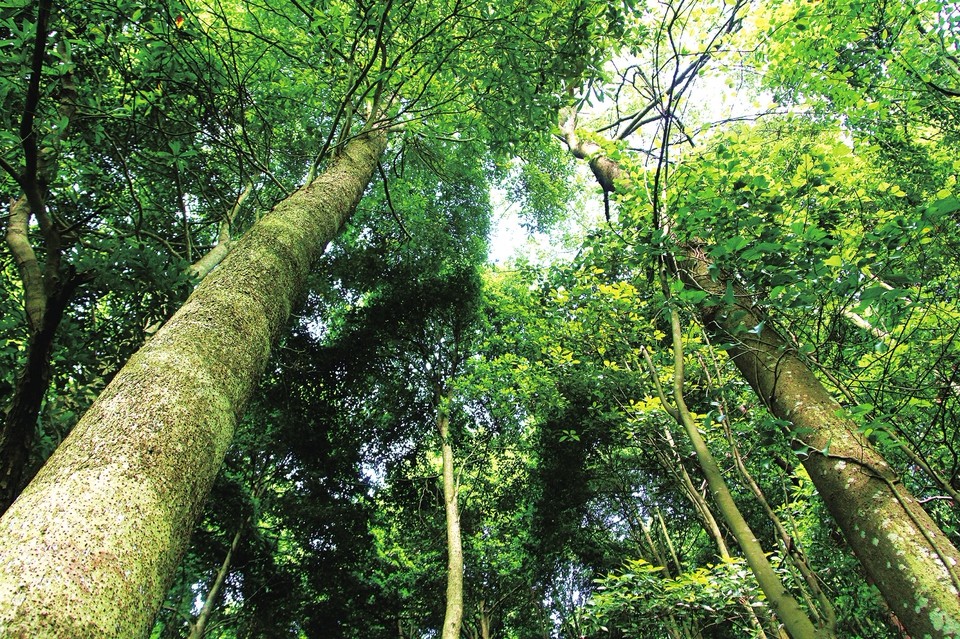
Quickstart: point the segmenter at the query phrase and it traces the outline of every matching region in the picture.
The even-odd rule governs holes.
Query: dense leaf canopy
[[[960,13],[951,3],[830,0],[617,2],[496,0],[65,2],[0,1],[0,189],[4,196],[0,294],[0,491],[5,509],[58,446],[101,390],[275,206],[304,191],[358,140],[380,133],[389,136],[363,200],[309,275],[309,291],[276,346],[231,445],[153,626],[152,637],[441,637],[450,596],[450,492],[443,482],[451,451],[464,563],[462,636],[479,639],[533,637],[773,637],[851,637],[960,636],[960,619],[926,599],[904,603],[862,555],[870,549],[913,570],[914,557],[853,536],[836,510],[866,511],[816,483],[815,460],[888,487],[910,521],[884,523],[925,528],[920,542],[944,570],[938,590],[956,598],[960,475]],[[794,416],[813,401],[799,396],[791,414],[743,368],[801,366],[836,403],[820,413],[884,462],[873,466]],[[491,229],[520,220],[498,236],[547,238],[548,251],[489,263]],[[772,576],[814,634],[800,635],[769,583]],[[761,548],[768,574],[745,542],[741,520]]]

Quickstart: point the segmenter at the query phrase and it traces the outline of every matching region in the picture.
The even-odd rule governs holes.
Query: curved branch
[[[16,264],[23,287],[23,302],[29,329],[33,334],[41,329],[46,308],[46,296],[41,269],[34,250],[30,242],[28,233],[30,206],[26,198],[20,197],[11,203],[7,224],[5,239]]]

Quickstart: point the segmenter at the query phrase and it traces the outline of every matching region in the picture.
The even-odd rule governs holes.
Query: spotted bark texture
[[[762,316],[749,304],[721,304],[700,309],[704,325],[719,340],[730,345],[728,352],[741,374],[775,416],[788,422],[798,444],[808,448],[801,460],[818,491],[871,580],[912,637],[919,639],[960,638],[960,594],[957,583],[960,554],[899,480],[879,452],[874,449],[810,369],[780,335],[761,322]],[[561,130],[573,156],[587,160],[599,184],[608,192],[628,188],[622,167],[603,155],[599,146],[577,137],[575,113],[561,122]],[[709,273],[710,260],[699,246],[686,246],[679,274],[689,284],[711,293],[714,300],[724,300],[727,281],[714,280]],[[737,290],[736,300],[750,300],[749,291]]]
[[[868,575],[912,637],[931,639],[960,637],[960,594],[955,583],[960,554],[899,480],[885,459],[875,450],[811,370],[779,334],[761,323],[762,316],[748,304],[722,304],[704,309],[703,316],[707,328],[728,345],[728,352],[737,368],[774,415],[790,423],[790,434],[802,449],[801,460],[818,491]],[[682,268],[688,282],[722,299],[726,290],[726,282],[710,279],[708,258],[696,248],[691,248]],[[750,300],[749,295],[738,290],[737,300]]]
[[[309,269],[355,210],[387,141],[382,131],[351,141],[323,175],[285,200],[249,230],[223,262],[204,279],[185,304],[149,342],[131,358],[0,521],[0,638],[128,638],[146,636],[183,552],[196,517],[231,440],[236,423],[268,359],[270,347],[304,292]]]

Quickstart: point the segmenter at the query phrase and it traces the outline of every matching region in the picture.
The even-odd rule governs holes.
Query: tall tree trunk
[[[735,502],[720,468],[701,435],[693,417],[685,404],[684,385],[683,345],[679,313],[676,308],[671,308],[670,315],[674,360],[673,408],[669,405],[667,397],[657,378],[657,371],[649,355],[644,351],[654,383],[664,408],[684,429],[693,447],[699,464],[718,508],[742,550],[745,559],[774,612],[794,639],[808,639],[834,637],[832,629],[817,628],[796,600],[786,589],[774,569],[756,536],[744,518]]]
[[[437,417],[437,428],[441,442],[442,458],[442,478],[444,499],[448,558],[445,618],[443,624],[442,639],[459,639],[462,620],[464,612],[463,590],[464,570],[464,562],[458,502],[458,488],[455,473],[453,449],[450,437],[450,427],[448,407],[450,396],[449,392],[441,399]]]
[[[678,573],[684,571],[678,557],[664,519],[659,508],[655,509],[656,516],[673,562],[677,569]]]
[[[721,304],[700,309],[705,326],[722,342],[732,344],[728,350],[731,360],[767,407],[777,417],[792,424],[791,433],[801,447],[801,460],[819,493],[866,572],[911,635],[931,639],[960,637],[960,584],[956,572],[960,559],[960,554],[902,484],[880,454],[870,444],[787,341],[762,321],[764,317],[750,305]],[[590,167],[605,190],[612,191],[626,178],[618,164],[603,156],[599,145],[578,139],[575,129],[575,117],[565,120],[563,130],[566,143],[576,157],[591,158]],[[689,283],[713,294],[715,300],[724,300],[727,282],[713,280],[709,274],[710,259],[700,247],[690,246],[680,272]],[[736,299],[750,299],[746,291],[737,291]]]
[[[484,606],[485,602],[481,602],[480,609],[480,629],[481,639],[491,639],[492,635],[493,616],[493,610]]]
[[[200,507],[231,440],[236,423],[268,358],[271,344],[304,292],[309,269],[354,211],[387,143],[382,130],[352,140],[319,179],[298,190],[252,227],[216,270],[205,278],[184,305],[153,338],[128,361],[0,521],[0,637],[130,638],[146,636],[181,556]]]
[[[781,550],[801,575],[810,593],[803,591],[804,599],[815,623],[830,628],[833,633],[836,629],[836,619],[835,608],[820,586],[816,575],[809,565],[803,552],[772,507],[759,484],[755,480],[747,467],[730,426],[730,412],[724,399],[720,397],[720,407],[725,418],[722,423],[723,428],[734,464],[745,484],[751,491],[772,524],[780,541]],[[708,386],[713,392],[717,392],[706,361],[698,355],[701,365],[707,376]],[[719,365],[714,356],[713,363],[719,376]],[[810,594],[817,599],[815,604],[811,599]]]
[[[903,485],[885,459],[876,451],[791,346],[764,322],[759,312],[749,305],[722,305],[702,310],[706,328],[729,345],[728,352],[736,367],[775,416],[789,422],[804,467],[866,572],[911,635],[918,637],[960,637],[960,583],[957,576],[960,554]],[[691,283],[722,298],[727,283],[710,279],[708,272],[709,262],[704,254],[694,247],[684,264]],[[749,331],[761,326],[759,333]]]
[[[664,579],[671,580],[674,576],[669,565],[652,536],[649,528],[644,522],[640,521],[639,524],[644,539],[657,566],[662,567]],[[664,625],[671,639],[683,639],[690,636],[684,625],[680,624],[672,613],[667,613]]]
[[[63,142],[76,109],[77,91],[73,75],[70,51],[62,41],[57,46],[58,57],[64,62],[62,75],[59,79],[58,113],[63,124],[41,142],[34,119],[42,96],[41,86],[43,63],[48,42],[52,4],[50,0],[37,2],[36,30],[31,71],[20,129],[25,170],[17,179],[23,190],[22,195],[11,203],[5,226],[4,239],[17,267],[23,292],[23,303],[29,335],[26,356],[0,427],[0,515],[6,510],[19,493],[32,448],[42,403],[50,382],[54,341],[65,310],[78,287],[93,278],[90,273],[78,274],[72,265],[63,268],[63,248],[60,225],[49,214],[46,207],[47,187],[56,177],[58,147]],[[32,218],[36,220],[41,231],[44,262],[40,262],[30,238]]]

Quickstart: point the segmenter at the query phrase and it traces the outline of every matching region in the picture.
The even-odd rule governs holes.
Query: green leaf
[[[838,268],[842,266],[843,262],[842,258],[838,255],[833,255],[823,261],[824,265],[831,267]]]

